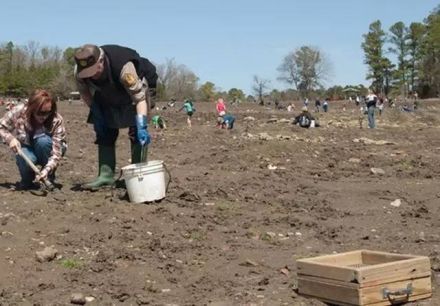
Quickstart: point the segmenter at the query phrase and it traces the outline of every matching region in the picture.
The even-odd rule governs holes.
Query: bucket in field
[[[165,198],[166,192],[165,171],[166,169],[162,161],[158,160],[154,161],[149,161],[145,163],[132,164],[122,168],[122,177],[124,178],[130,201],[134,203],[149,202]]]
[[[315,126],[315,120],[311,120],[310,128],[314,128]]]

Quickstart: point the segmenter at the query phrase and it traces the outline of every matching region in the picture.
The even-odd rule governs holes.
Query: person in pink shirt
[[[224,116],[226,113],[226,106],[224,100],[221,98],[220,97],[217,101],[216,105],[216,109],[218,116]]]
[[[217,121],[217,128],[222,128],[222,125],[218,123],[223,121],[223,117],[226,113],[226,106],[224,100],[221,98],[220,97],[217,101],[216,106],[217,116],[218,114]]]

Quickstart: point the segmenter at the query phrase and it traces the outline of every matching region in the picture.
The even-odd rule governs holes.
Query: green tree
[[[408,38],[409,39],[408,46],[409,59],[408,60],[408,74],[410,90],[414,91],[416,87],[416,81],[418,78],[420,63],[422,57],[422,53],[421,51],[422,47],[422,43],[425,31],[425,27],[422,23],[416,22],[412,22],[409,27]]]
[[[235,103],[244,101],[245,97],[245,96],[244,92],[240,89],[235,88],[231,88],[228,92],[228,100]]]
[[[343,98],[345,94],[343,90],[345,89],[341,86],[335,86],[328,88],[326,91],[326,97],[323,98],[328,98],[334,100],[338,100]]]
[[[209,81],[208,81],[201,85],[200,87],[198,91],[199,91],[199,96],[202,101],[213,101],[216,95],[215,86],[215,84]]]
[[[5,52],[6,54],[6,73],[10,73],[12,72],[13,54],[14,49],[14,45],[11,41],[7,43]]]
[[[397,22],[390,27],[389,41],[392,45],[389,49],[389,51],[397,56],[397,68],[394,73],[397,80],[397,85],[400,89],[402,97],[406,97],[408,92],[407,87],[407,77],[408,63],[409,45],[408,40],[409,38],[408,29],[403,22]]]
[[[426,33],[423,40],[422,49],[423,56],[422,61],[422,70],[421,74],[423,89],[423,95],[436,96],[440,95],[440,5],[425,19]]]
[[[73,88],[73,73],[72,71],[73,65],[68,63],[62,56],[63,52],[60,48],[48,46],[40,47],[38,42],[30,42],[25,46],[15,46],[12,41],[0,46],[0,94],[4,94],[18,96],[22,96],[26,95],[35,88],[47,88],[51,90],[58,96],[65,97],[69,91]]]
[[[365,58],[364,63],[368,65],[367,79],[372,80],[372,87],[376,93],[380,93],[384,92],[384,87],[385,75],[387,72],[387,70],[390,66],[390,62],[387,58],[383,56],[383,50],[386,36],[381,26],[381,22],[378,20],[370,24],[368,33],[363,35],[364,40],[361,46],[363,49]]]
[[[75,48],[71,47],[69,47],[65,49],[63,53],[63,58],[67,65],[72,66],[72,68],[75,64],[74,56],[75,50]]]

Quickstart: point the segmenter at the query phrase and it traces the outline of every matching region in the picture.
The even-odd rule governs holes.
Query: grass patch
[[[83,264],[80,260],[72,259],[63,259],[62,261],[61,259],[60,265],[65,268],[69,269],[73,269],[80,268]]]
[[[237,204],[229,201],[220,201],[216,203],[217,216],[224,218],[230,217],[237,214],[238,212],[239,206],[238,208]]]
[[[191,240],[196,241],[202,241],[207,239],[207,234],[204,232],[200,230],[195,230],[191,232],[189,236]]]
[[[400,169],[405,171],[412,170],[413,168],[413,163],[409,160],[404,159],[404,160],[399,161],[398,164],[398,165]]]

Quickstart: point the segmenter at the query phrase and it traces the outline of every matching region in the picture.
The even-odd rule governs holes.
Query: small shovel
[[[18,153],[32,169],[35,173],[35,174],[40,175],[40,171],[28,157],[28,156],[25,155],[21,149],[18,149],[17,153]],[[44,183],[45,189],[43,192],[46,193],[43,195],[46,195],[48,191],[53,191],[54,189],[54,187],[52,183],[46,178],[42,179],[42,181],[43,185]]]

